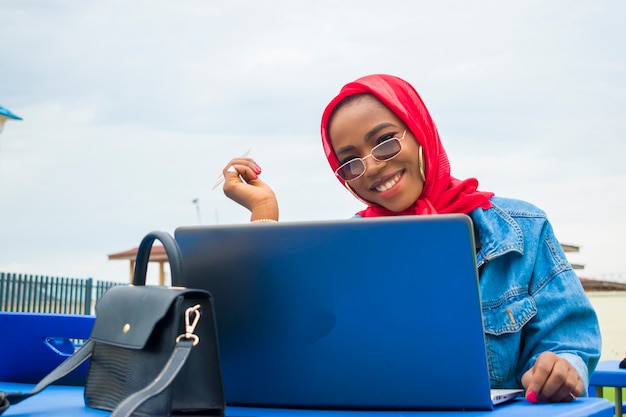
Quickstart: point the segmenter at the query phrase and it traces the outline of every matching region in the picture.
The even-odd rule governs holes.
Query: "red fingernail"
[[[536,393],[533,391],[528,391],[526,395],[526,399],[531,403],[533,404],[537,404],[539,401],[539,400]]]
[[[260,173],[262,170],[260,166],[256,163],[255,162],[255,166],[257,170],[257,173]]]

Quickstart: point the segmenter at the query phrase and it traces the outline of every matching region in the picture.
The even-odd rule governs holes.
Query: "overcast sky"
[[[127,281],[128,262],[107,260],[109,254],[135,247],[147,232],[157,229],[171,232],[183,225],[248,222],[248,213],[211,187],[227,161],[249,149],[263,170],[262,178],[276,189],[283,221],[349,218],[363,206],[340,186],[325,161],[319,138],[320,115],[325,105],[345,83],[368,73],[392,73],[408,80],[420,92],[436,123],[457,178],[478,177],[481,190],[530,201],[546,211],[561,242],[581,246],[580,253],[568,257],[572,262],[585,264],[584,276],[626,276],[624,244],[626,233],[626,4],[623,0],[495,1],[430,0],[383,1],[359,0],[271,1],[147,0],[0,0],[0,104],[24,119],[7,122],[0,138],[0,271]]]

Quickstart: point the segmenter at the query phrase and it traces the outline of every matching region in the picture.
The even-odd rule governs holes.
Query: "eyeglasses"
[[[394,137],[383,142],[373,147],[369,155],[362,158],[355,158],[343,164],[335,171],[335,175],[345,181],[349,181],[356,180],[364,174],[366,170],[365,159],[372,157],[377,161],[381,162],[391,160],[399,154],[402,148],[400,143],[404,138],[406,133],[406,129],[401,138]]]

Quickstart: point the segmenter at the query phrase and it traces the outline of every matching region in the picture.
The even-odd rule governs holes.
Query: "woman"
[[[597,317],[584,292],[579,280],[567,260],[544,212],[529,203],[495,196],[491,193],[477,190],[478,182],[473,178],[462,180],[451,177],[449,162],[432,119],[418,94],[410,84],[394,76],[377,74],[363,77],[346,85],[325,109],[322,118],[321,133],[324,150],[331,167],[342,184],[367,206],[357,217],[459,213],[469,214],[474,223],[486,339],[492,388],[524,387],[529,402],[565,402],[586,395],[590,376],[599,360],[601,340]],[[262,170],[251,158],[235,158],[224,169],[225,180],[224,191],[227,196],[250,210],[253,222],[278,220],[278,205],[273,191],[257,177]]]

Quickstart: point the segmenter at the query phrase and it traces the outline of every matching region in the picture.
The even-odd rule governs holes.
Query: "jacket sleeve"
[[[587,393],[590,375],[595,369],[601,354],[601,336],[597,315],[585,293],[578,277],[567,260],[559,242],[555,236],[550,223],[546,220],[542,225],[536,244],[536,257],[532,275],[530,278],[528,290],[537,307],[537,314],[524,326],[525,338],[525,345],[521,353],[524,360],[519,365],[524,365],[519,376],[532,367],[538,356],[543,352],[550,351],[568,360],[578,371]]]

